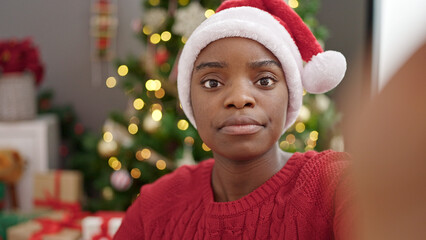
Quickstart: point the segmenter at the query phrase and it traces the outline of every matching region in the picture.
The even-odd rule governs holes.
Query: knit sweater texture
[[[116,240],[148,239],[152,240],[163,239],[171,240],[176,239],[210,239],[234,240],[241,239],[304,239],[308,240],[321,239],[346,239],[345,235],[348,231],[347,221],[350,214],[346,211],[349,201],[346,169],[349,165],[346,154],[330,151],[319,152],[312,151],[301,153],[294,153],[281,170],[274,175],[262,185],[249,194],[238,200],[229,202],[215,202],[211,182],[211,174],[214,163],[213,159],[206,160],[194,166],[184,166],[161,178],[152,184],[144,185],[141,189],[141,194],[129,208],[121,226],[115,236]]]

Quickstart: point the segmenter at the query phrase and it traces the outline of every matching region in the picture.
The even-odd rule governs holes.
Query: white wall
[[[376,81],[373,87],[374,92],[383,88],[387,82],[402,65],[422,44],[426,42],[426,0],[376,0],[375,5],[373,56],[373,77]]]

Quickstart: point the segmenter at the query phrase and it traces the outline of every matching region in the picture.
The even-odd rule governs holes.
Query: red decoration
[[[168,61],[170,55],[166,48],[161,47],[159,48],[158,48],[155,54],[155,62],[157,66],[160,66]]]
[[[80,135],[83,134],[84,130],[84,126],[80,123],[77,123],[74,127],[74,131],[76,135]]]
[[[3,74],[7,73],[11,73],[29,71],[33,73],[35,78],[36,85],[39,85],[41,83],[44,73],[44,67],[40,59],[38,48],[34,46],[32,40],[28,38],[21,41],[16,40],[12,40],[0,41],[0,70]]]

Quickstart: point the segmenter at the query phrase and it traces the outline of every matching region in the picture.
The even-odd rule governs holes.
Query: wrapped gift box
[[[67,209],[78,211],[79,209],[83,189],[82,188],[83,180],[82,175],[79,171],[57,170],[55,171],[50,171],[46,173],[37,173],[34,177],[34,192],[33,190],[34,207],[40,208]]]
[[[29,213],[25,213],[16,211],[1,211],[0,214],[0,239],[8,240],[7,239],[6,232],[8,228],[28,221],[37,217],[39,217],[49,212],[45,211],[34,211]]]
[[[46,215],[41,218],[39,218],[11,227],[7,229],[7,238],[11,240],[27,240],[33,238],[44,240],[79,240],[81,236],[81,224],[80,220],[74,218],[70,218],[69,213],[61,211],[56,211]]]
[[[120,226],[123,218],[126,212],[117,212],[99,211],[94,216],[90,216],[86,217],[82,220],[82,240],[91,240],[95,237],[103,237],[107,238],[111,237],[112,238],[115,234]]]

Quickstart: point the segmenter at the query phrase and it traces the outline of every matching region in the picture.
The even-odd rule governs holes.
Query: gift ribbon
[[[54,192],[53,196],[46,190],[44,194],[46,198],[42,199],[36,199],[34,200],[34,204],[35,206],[44,207],[50,207],[53,209],[58,210],[63,209],[68,210],[75,213],[81,212],[81,207],[79,203],[67,203],[60,200],[60,186],[61,172],[62,171],[58,170],[54,172]]]
[[[101,232],[98,234],[93,236],[92,239],[93,240],[111,240],[114,238],[108,234],[108,228],[109,222],[112,218],[116,218],[118,217],[122,218],[124,215],[124,213],[122,212],[99,212],[95,215],[102,218],[102,222],[101,227],[100,226]]]
[[[61,220],[55,220],[47,218],[41,218],[34,220],[37,221],[40,225],[41,223],[41,230],[38,231],[34,233],[33,234],[29,239],[30,240],[42,240],[42,236],[50,234],[55,234],[61,231],[65,228],[69,228],[74,229],[81,231],[81,225],[77,224],[74,217],[70,214],[65,214],[64,218]]]

